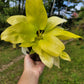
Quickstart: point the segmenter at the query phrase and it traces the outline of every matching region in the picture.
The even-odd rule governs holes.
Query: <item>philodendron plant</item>
[[[7,20],[8,23],[12,25],[13,26],[8,27],[3,33],[2,31],[1,38],[1,39],[12,43],[13,44],[20,44],[20,48],[21,46],[23,51],[27,50],[28,47],[31,47],[32,49],[30,53],[37,53],[39,56],[41,60],[47,67],[51,68],[53,65],[53,64],[57,66],[58,67],[60,67],[60,63],[59,58],[61,58],[68,61],[72,61],[71,60],[69,56],[64,50],[65,50],[65,46],[64,45],[61,41],[62,40],[67,40],[73,38],[81,38],[81,37],[70,32],[64,30],[62,27],[58,26],[60,24],[66,22],[66,20],[64,19],[58,18],[60,17],[53,16],[49,18],[48,19],[47,14],[43,4],[43,1],[41,0],[26,0],[26,7],[25,5],[26,11],[26,16],[21,15],[17,15],[9,17]]]

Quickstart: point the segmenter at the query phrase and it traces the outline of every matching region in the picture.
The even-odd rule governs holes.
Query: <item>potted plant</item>
[[[8,27],[4,32],[2,32],[1,36],[1,40],[7,41],[10,42],[15,45],[16,44],[20,44],[20,47],[22,47],[22,51],[26,54],[27,51],[28,53],[28,48],[32,47],[31,48],[31,50],[30,54],[32,54],[36,53],[36,57],[38,53],[39,57],[44,64],[48,67],[50,68],[54,65],[53,64],[57,66],[58,67],[60,67],[60,63],[59,58],[61,58],[68,61],[72,61],[71,60],[68,54],[64,51],[65,49],[65,47],[62,41],[60,40],[67,40],[73,38],[81,38],[81,36],[76,35],[68,31],[65,31],[62,27],[58,26],[60,24],[66,22],[66,20],[55,16],[53,16],[49,18],[47,17],[47,13],[44,7],[43,2],[42,0],[26,0],[26,7],[25,5],[26,11],[26,16],[21,15],[17,15],[9,17],[7,20],[8,23],[12,25],[13,26]]]

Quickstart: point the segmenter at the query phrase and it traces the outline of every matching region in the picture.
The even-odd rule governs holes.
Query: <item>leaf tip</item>
[[[71,58],[67,61],[71,62]]]

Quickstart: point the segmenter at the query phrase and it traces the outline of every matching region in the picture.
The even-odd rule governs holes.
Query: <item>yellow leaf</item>
[[[45,65],[50,68],[52,68],[54,61],[53,57],[47,53],[43,51],[42,50],[40,57],[40,58]]]
[[[36,27],[37,25],[37,31],[38,29],[43,30],[45,28],[47,21],[47,13],[44,7],[43,2],[42,0],[26,0],[26,14],[28,22],[29,22],[35,25]]]
[[[71,37],[65,36],[59,35],[60,36],[56,36],[61,40],[68,40],[73,38]]]
[[[53,17],[48,18],[47,24],[45,30],[46,32],[51,30],[57,26],[58,25],[62,23],[66,22],[66,20],[55,16],[51,16]]]
[[[35,43],[32,42],[30,43],[23,43],[19,46],[22,47],[30,47]]]
[[[14,44],[21,43],[31,42],[35,40],[36,34],[35,28],[32,24],[24,23],[26,22],[22,22],[20,23],[19,23],[15,25],[9,27],[3,32],[2,32],[1,36],[1,40],[4,40],[10,42]]]
[[[68,40],[74,38],[83,38],[80,36],[75,34],[68,31],[66,31],[62,28],[58,26],[49,32],[45,32],[44,34],[46,35],[50,35],[55,36],[62,40]]]
[[[71,60],[69,56],[66,52],[62,52],[60,55],[61,58],[68,61],[72,61]]]
[[[57,37],[62,40],[68,40],[74,38],[74,39],[79,38],[83,38],[80,36],[75,34],[68,31],[63,31],[62,34],[61,34]]]
[[[38,44],[37,42],[32,48],[39,56],[41,60],[47,67],[51,68],[53,65],[53,57],[42,50]]]
[[[59,36],[61,34],[63,34],[61,33],[65,30],[64,29],[58,26],[56,27],[50,31],[46,32],[44,32],[44,34],[54,36]]]
[[[18,23],[22,22],[26,22],[27,20],[26,16],[20,15],[14,15],[16,16],[12,16],[7,19],[7,22],[12,25],[18,24]]]
[[[47,53],[51,55],[52,56],[57,56],[55,57],[59,56],[63,49],[64,51],[65,47],[63,43],[56,37],[52,36],[44,36],[44,39],[39,41],[39,45],[41,48],[42,49]]]
[[[60,61],[59,57],[53,57],[54,59],[54,65],[58,67],[59,69],[60,67]]]
[[[39,41],[35,42],[33,46],[32,47],[32,48],[38,55],[42,55],[41,54],[42,49],[39,47],[38,42]]]

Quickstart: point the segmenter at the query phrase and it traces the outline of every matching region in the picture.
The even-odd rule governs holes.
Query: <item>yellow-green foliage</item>
[[[56,25],[62,24],[60,23],[66,22],[66,20],[55,16],[53,16],[49,18],[48,19],[47,14],[43,4],[42,0],[26,0],[26,16],[19,15],[15,16],[12,16],[7,20],[9,24],[13,25],[9,27],[1,34],[1,39],[7,41],[8,41],[14,44],[21,43],[20,47],[32,47],[33,51],[38,54],[40,58],[45,65],[50,68],[54,65],[53,64],[59,67],[60,67],[59,63],[60,65],[59,57],[63,58],[62,59],[70,61],[70,59],[69,55],[65,52],[64,53],[65,48],[64,44],[60,41],[60,39],[65,40],[67,40],[73,38],[82,38],[79,36],[74,34],[64,30],[64,29]]]

